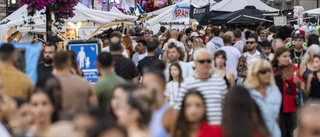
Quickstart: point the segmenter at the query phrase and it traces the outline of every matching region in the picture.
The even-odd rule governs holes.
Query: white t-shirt
[[[178,95],[180,90],[179,88],[179,84],[180,83],[171,81],[166,84],[165,96],[168,97],[169,97],[169,103],[174,109],[178,109],[177,101],[179,96]]]
[[[177,42],[177,47],[181,47],[185,53],[185,47],[183,43],[178,41]]]
[[[102,52],[109,52],[110,54],[110,47],[108,45],[106,48],[105,46],[102,50]],[[126,51],[125,49],[122,53],[123,56],[127,58],[129,58],[129,56],[127,52]]]
[[[224,46],[222,47],[218,50],[222,50],[226,52],[227,59],[226,62],[226,68],[227,68],[233,71],[234,75],[235,75],[235,79],[237,79],[237,68],[236,70],[238,59],[239,59],[241,55],[240,51],[236,48],[232,46]]]
[[[260,59],[260,53],[257,49],[255,53],[256,54],[250,55],[248,52],[244,53],[245,58],[246,56],[247,58],[247,66],[249,71],[250,68],[252,63]]]
[[[140,54],[138,55],[139,61],[141,60],[147,56],[148,56],[148,53],[146,51],[145,54]]]

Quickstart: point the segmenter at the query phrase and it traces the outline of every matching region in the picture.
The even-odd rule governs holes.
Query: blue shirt
[[[281,131],[277,123],[276,122],[280,109],[282,100],[282,96],[277,86],[275,85],[270,85],[269,87],[268,85],[266,92],[266,96],[264,97],[263,98],[262,94],[254,89],[249,89],[252,98],[253,98],[260,109],[260,110],[265,121],[265,123],[269,131],[273,137],[281,137]]]

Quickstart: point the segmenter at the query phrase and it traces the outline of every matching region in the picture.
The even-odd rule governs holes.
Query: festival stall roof
[[[310,16],[319,16],[320,14],[320,8],[318,8],[310,10],[303,12],[306,13]]]
[[[113,6],[109,12],[114,13],[115,13],[126,15],[124,13],[120,11],[117,7]]]
[[[145,22],[145,24],[150,27],[148,28],[154,32],[158,32],[161,25],[160,23],[163,22],[168,22],[166,23],[175,22],[175,21],[173,18],[174,14],[176,14],[172,11],[177,7],[180,6],[184,6],[188,5],[190,8],[190,0],[185,0],[183,1],[178,3],[161,9],[153,12],[148,13],[147,17],[148,16],[150,17],[154,15],[158,15],[157,16]],[[192,0],[192,5],[198,6],[198,7],[207,5],[208,4],[208,0]],[[173,25],[173,28],[178,29],[183,29],[186,27],[183,25]],[[210,0],[210,3],[217,3],[212,0]],[[188,24],[190,22],[188,21],[189,22],[184,22],[184,24]],[[176,19],[179,20],[181,19]]]
[[[231,12],[224,11],[220,11],[212,10],[212,11],[205,13],[193,14],[193,17],[195,17],[195,19],[200,23],[198,24],[205,25],[211,24],[209,22],[211,18],[216,17],[230,13]]]
[[[253,6],[246,6],[245,8],[234,12],[229,13],[215,17],[211,18],[210,21],[211,23],[209,24],[216,25],[220,25],[230,23],[229,21],[232,20],[236,19],[234,18],[238,18],[242,15],[246,15],[251,16],[257,18],[261,18],[262,20],[263,16],[263,11],[257,9]],[[242,20],[245,21],[251,21],[249,20]]]
[[[82,38],[86,38],[90,33],[95,31],[98,28],[102,29],[101,26],[105,28],[115,24],[120,24],[123,22],[131,22],[135,21],[138,17],[121,14],[107,12],[103,11],[90,9],[80,3],[78,3],[74,10],[75,16],[72,18],[65,21],[75,23],[82,22],[82,26],[93,24],[93,26],[91,27],[86,27],[86,29],[79,29],[79,36]],[[45,11],[44,10],[40,11],[37,11],[35,15],[32,17],[27,17],[27,5],[25,5],[19,8],[19,9],[3,20],[2,20],[0,24],[0,29],[2,30],[0,33],[0,41],[4,41],[3,40],[7,33],[10,28],[15,28],[15,31],[17,31],[29,29],[29,32],[40,33],[44,33],[47,31],[44,28],[46,27],[45,20],[45,15],[40,13]],[[33,19],[35,23],[31,26],[26,24],[25,26],[24,22],[28,20]],[[68,25],[64,25],[62,30],[59,31],[64,33],[65,29],[64,28],[68,27]],[[85,34],[81,37],[80,34]],[[83,33],[80,32],[83,31],[87,31]],[[28,33],[24,33],[25,36]],[[112,22],[114,23],[109,23]],[[7,34],[10,35],[12,34]]]
[[[212,7],[212,9],[220,11],[226,11],[233,12],[242,9],[247,6],[249,5],[253,5],[254,6],[258,9],[267,12],[275,12],[280,10],[271,7],[267,5],[260,0],[222,0],[222,1],[216,4]]]

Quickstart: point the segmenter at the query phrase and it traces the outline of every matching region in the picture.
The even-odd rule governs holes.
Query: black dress
[[[314,72],[313,75],[313,77],[311,83],[311,87],[309,97],[311,99],[319,99],[320,97],[320,83],[318,78],[316,74],[318,72]]]

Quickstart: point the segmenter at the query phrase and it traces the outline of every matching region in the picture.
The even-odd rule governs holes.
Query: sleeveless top
[[[226,74],[223,78],[226,82],[228,89],[230,86],[230,84],[226,76]]]
[[[159,109],[154,112],[153,112],[151,121],[150,122],[150,132],[152,137],[168,137],[169,134],[168,133],[165,128],[164,128],[162,123],[163,117],[166,112],[170,107],[170,106],[168,103],[164,105]]]
[[[313,73],[313,71],[309,69],[307,65],[306,66],[306,70],[304,72],[302,76],[305,82],[307,82],[308,75]]]
[[[313,75],[313,77],[311,81],[311,86],[309,98],[318,98],[319,100],[320,96],[320,83],[318,78],[316,74],[316,72],[314,72]]]

